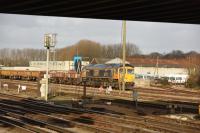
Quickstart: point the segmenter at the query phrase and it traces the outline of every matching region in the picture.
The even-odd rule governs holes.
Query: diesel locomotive
[[[119,86],[122,82],[123,78],[123,68],[122,64],[90,64],[92,65],[85,66],[82,71],[81,74],[81,76],[82,80],[86,81],[87,85],[96,86],[111,86],[115,88],[119,88]],[[134,86],[135,75],[134,72],[134,67],[128,64],[126,64],[125,67],[125,75],[124,80],[126,84],[126,88],[130,88],[130,87]]]

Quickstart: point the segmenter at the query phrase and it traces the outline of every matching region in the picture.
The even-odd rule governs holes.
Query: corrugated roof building
[[[110,60],[106,62],[104,63],[106,64],[122,64],[123,62],[123,60],[119,58],[115,58]],[[125,64],[131,64],[127,61],[125,61]]]

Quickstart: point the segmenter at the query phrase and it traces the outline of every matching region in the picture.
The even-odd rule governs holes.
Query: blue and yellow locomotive
[[[103,85],[101,86],[106,86],[110,85],[115,88],[119,88],[119,85],[122,84],[123,78],[123,68],[122,64],[91,64],[87,66],[86,66],[82,69],[81,76],[82,80],[83,80],[87,81],[87,85],[92,86],[98,86]],[[134,84],[135,79],[134,68],[134,67],[128,64],[126,64],[125,67],[125,75],[124,80],[126,84],[126,89],[130,89]]]

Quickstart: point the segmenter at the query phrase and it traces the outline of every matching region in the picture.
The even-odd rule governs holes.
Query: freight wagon
[[[32,80],[34,81],[41,78],[41,76],[42,78],[45,72],[44,71],[32,70],[0,70],[0,78],[10,79],[23,80]]]

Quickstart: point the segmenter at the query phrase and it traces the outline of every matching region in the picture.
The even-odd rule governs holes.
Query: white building
[[[153,67],[145,67],[135,66],[135,74],[137,75],[152,76],[164,77],[170,75],[188,75],[188,70],[186,68],[182,68],[168,67],[157,67],[159,68]]]
[[[188,75],[188,71],[187,69],[182,67],[179,65],[168,64],[162,65],[160,63],[159,67],[156,68],[155,66],[157,65],[153,64],[131,64],[133,65],[135,70],[135,74],[141,76],[145,77],[146,78],[157,76],[160,77],[166,77],[170,75]],[[112,63],[116,64],[120,64],[122,63],[122,59],[118,58],[115,58],[110,60],[104,63],[107,64],[111,64],[109,63],[114,64]],[[126,60],[126,64],[130,64],[132,63],[130,63],[127,61]]]
[[[74,62],[72,61],[50,61],[49,64],[49,70],[56,70],[60,71],[73,70],[74,68]],[[46,61],[30,61],[29,64],[30,67],[34,67],[39,68],[42,70],[46,70]],[[87,61],[82,61],[82,66],[85,66],[89,64],[89,62]]]
[[[34,67],[28,67],[19,66],[15,67],[0,67],[0,69],[5,70],[29,70],[36,71],[40,71],[40,68]]]

